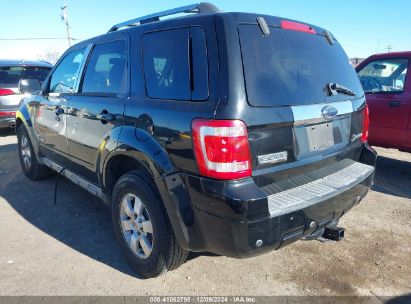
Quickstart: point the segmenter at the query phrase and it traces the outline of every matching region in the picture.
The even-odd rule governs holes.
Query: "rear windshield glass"
[[[264,37],[258,25],[239,25],[239,29],[248,99],[250,104],[256,106],[271,106],[300,105],[322,103],[353,98],[352,96],[342,95],[330,97],[326,88],[328,83],[337,83],[355,92],[358,97],[363,95],[362,88],[355,71],[345,53],[337,41],[332,46],[324,36],[289,30],[282,29],[270,26],[271,35]]]
[[[37,79],[41,82],[43,82],[47,76],[51,68],[45,67],[23,66],[10,66],[8,67],[0,67],[0,83],[13,85],[17,87],[18,84],[21,79]]]

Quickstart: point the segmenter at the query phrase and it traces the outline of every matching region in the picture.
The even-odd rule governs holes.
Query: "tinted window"
[[[206,42],[204,30],[200,28],[195,27],[191,28],[176,29],[146,34],[143,38],[143,49],[144,71],[147,93],[149,97],[154,98],[180,100],[205,100],[208,96],[208,66]]]
[[[79,71],[83,60],[84,54],[85,49],[81,49],[73,52],[67,55],[60,63],[53,73],[50,82],[49,92],[54,93],[68,93],[73,92],[77,80],[79,76]]]
[[[115,93],[113,94],[125,93],[127,86],[127,48],[126,41],[122,40],[118,40],[101,44],[95,46],[86,69],[85,75],[83,80],[82,91],[84,93]]]
[[[168,99],[187,100],[191,99],[191,95],[189,73],[189,59],[188,55],[189,29],[176,29],[147,34],[143,36],[144,72],[145,76],[147,93],[149,97],[154,98]]]
[[[374,93],[387,92],[403,92],[406,78],[408,65],[409,63],[408,59],[397,58],[393,59],[379,60],[372,61],[369,63],[358,72],[359,77],[365,91]]]
[[[43,82],[47,76],[51,68],[46,67],[26,66],[11,66],[9,67],[0,67],[0,83],[5,84],[13,85],[17,87],[18,84],[21,79],[37,79],[41,82]]]
[[[349,96],[341,94],[333,97],[329,97],[326,90],[327,83],[337,83],[354,91],[358,96],[362,96],[363,92],[358,78],[345,53],[337,41],[332,46],[324,36],[270,27],[271,34],[264,37],[258,25],[240,25],[239,28],[248,99],[250,104],[258,106],[295,105],[321,103],[339,100],[346,100]]]
[[[190,43],[192,60],[191,60],[193,76],[192,83],[192,100],[203,100],[207,99],[208,95],[208,65],[207,50],[205,33],[203,29],[199,27],[191,27],[190,30],[191,45]]]

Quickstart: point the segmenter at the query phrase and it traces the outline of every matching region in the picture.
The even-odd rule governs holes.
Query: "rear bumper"
[[[272,204],[276,195],[286,194],[287,191],[274,195],[268,195],[257,186],[252,179],[227,182],[217,181],[180,173],[166,178],[164,183],[158,181],[158,185],[166,206],[176,236],[183,248],[194,251],[206,251],[237,258],[244,258],[257,255],[272,250],[278,249],[316,231],[327,225],[334,220],[338,219],[359,202],[367,193],[373,183],[376,154],[369,146],[364,146],[359,166],[365,169],[356,181],[348,178],[346,187],[341,187],[333,192],[329,191],[321,195],[321,199],[310,199],[297,203],[291,199],[287,206],[278,206],[278,199],[276,209]],[[295,188],[288,191],[299,190]]]
[[[15,126],[15,117],[13,116],[9,117],[1,117],[0,120],[0,128],[14,128]]]

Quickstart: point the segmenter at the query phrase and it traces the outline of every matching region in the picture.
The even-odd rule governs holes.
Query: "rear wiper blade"
[[[353,96],[356,96],[356,93],[353,91],[343,86],[336,83],[329,83],[327,86],[331,96],[335,95],[342,94]]]

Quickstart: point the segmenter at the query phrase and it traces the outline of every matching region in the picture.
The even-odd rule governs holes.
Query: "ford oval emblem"
[[[325,106],[321,111],[323,117],[327,119],[335,118],[334,117],[338,115],[338,111],[335,107],[331,106]]]

